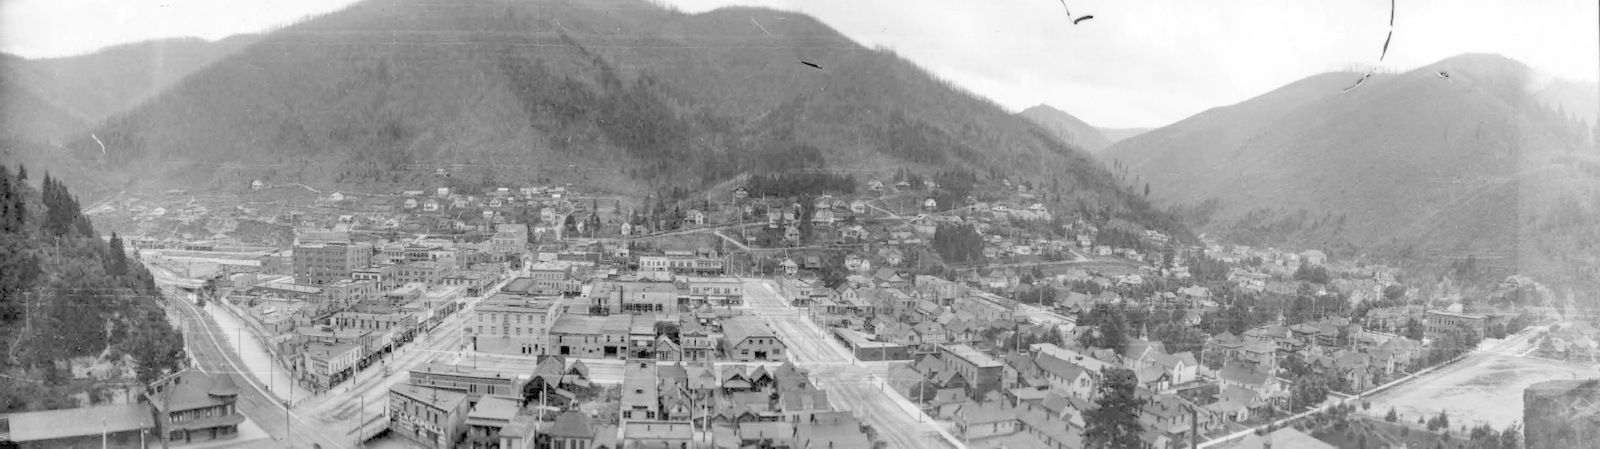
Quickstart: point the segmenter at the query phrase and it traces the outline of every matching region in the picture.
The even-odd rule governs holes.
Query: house
[[[884,185],[882,181],[877,180],[873,180],[868,182],[868,188],[872,191],[876,191],[880,192],[884,190]]]
[[[857,214],[863,214],[867,212],[867,201],[860,199],[855,199],[850,201],[848,207],[851,212]]]
[[[539,431],[540,436],[548,436],[549,448],[558,449],[598,449],[597,441],[608,427],[593,425],[586,414],[576,410],[570,410],[557,416],[554,422]],[[609,439],[615,440],[615,427],[610,427],[611,434]],[[610,449],[620,449],[614,446]]]
[[[936,200],[932,198],[928,198],[922,203],[923,208],[930,210],[937,210],[938,204]]]
[[[500,446],[503,432],[517,416],[520,404],[518,400],[498,397],[488,397],[472,406],[466,421],[466,434],[464,442],[467,446],[474,448],[486,448]]]
[[[439,210],[440,206],[438,201],[434,199],[429,199],[423,202],[423,210],[427,212],[434,212]]]
[[[407,198],[403,204],[404,209],[413,209],[417,208],[419,204],[417,200],[413,198]]]
[[[1098,384],[1098,372],[1048,353],[1040,353],[1032,359],[1039,372],[1052,389],[1068,392],[1072,397],[1088,398],[1092,396]]]
[[[969,441],[973,440],[1015,434],[1018,430],[1018,417],[1015,409],[1003,407],[999,402],[987,402],[982,404],[972,403],[961,406],[953,415],[956,430],[956,434]]]
[[[799,244],[802,234],[798,226],[791,224],[786,227],[783,235],[785,240],[791,243]]]
[[[901,250],[897,248],[887,247],[880,249],[879,255],[888,265],[895,266],[899,266],[904,262]]]
[[[786,275],[793,276],[798,274],[799,266],[800,265],[791,259],[785,259],[781,264],[780,262],[780,267]]]
[[[750,316],[742,316],[725,320],[723,324],[724,337],[723,342],[725,358],[740,361],[771,361],[783,359],[785,346],[765,322]]]
[[[705,221],[706,217],[704,213],[697,209],[691,209],[685,214],[684,223],[686,225],[703,225]]]
[[[974,398],[982,398],[987,393],[1001,387],[1001,376],[1004,364],[985,353],[965,345],[941,345],[939,349],[939,358],[944,366],[947,373],[959,374],[969,385],[968,396]]]
[[[744,199],[748,198],[750,192],[745,187],[741,186],[736,188],[733,192],[733,197],[735,200]]]
[[[251,181],[250,189],[253,191],[258,191],[266,187],[266,183],[260,179],[256,179]]]
[[[346,200],[345,195],[339,192],[335,192],[330,194],[328,198],[329,202],[340,202]]]
[[[818,225],[830,226],[834,224],[836,219],[835,213],[830,209],[817,209],[813,214],[813,216],[811,220],[813,224]]]
[[[1327,257],[1325,253],[1319,250],[1315,250],[1313,249],[1300,253],[1300,258],[1304,264],[1312,266],[1322,266],[1326,261]]]
[[[198,370],[184,370],[157,381],[147,395],[154,409],[159,438],[172,444],[183,444],[195,442],[232,439],[238,436],[238,427],[246,419],[235,406],[240,390],[231,374],[223,373],[209,375]]]

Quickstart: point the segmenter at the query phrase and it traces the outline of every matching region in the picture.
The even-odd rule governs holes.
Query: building
[[[518,400],[494,397],[481,400],[472,406],[465,422],[467,428],[464,442],[469,449],[488,449],[492,448],[509,449],[502,445],[502,433],[511,423],[516,418],[520,404]]]
[[[738,278],[726,277],[687,277],[682,281],[687,287],[690,304],[711,304],[717,306],[723,306],[742,305],[744,292],[743,284]]]
[[[101,447],[104,440],[106,448],[128,449],[159,446],[157,439],[159,432],[153,420],[154,414],[151,405],[140,403],[17,413],[0,415],[0,440],[15,443],[15,448],[25,449]]]
[[[677,286],[672,283],[660,282],[596,282],[590,290],[590,306],[592,311],[604,314],[652,314],[663,313],[675,310],[678,304],[679,292]]]
[[[233,439],[238,436],[238,427],[246,419],[234,405],[240,390],[231,374],[224,373],[211,375],[191,369],[168,376],[154,383],[147,395],[154,412],[158,433],[163,441],[172,444],[183,444],[204,441]]]
[[[618,358],[626,355],[629,335],[633,320],[638,317],[631,315],[616,315],[602,316],[563,314],[557,317],[555,325],[551,327],[549,339],[549,349],[557,355],[588,358]]]
[[[1474,331],[1481,338],[1485,333],[1486,316],[1482,315],[1448,312],[1444,310],[1428,310],[1425,314],[1426,333],[1431,337],[1451,329],[1463,326]]]
[[[306,344],[302,349],[301,372],[307,375],[311,380],[324,387],[328,387],[341,382],[345,379],[353,376],[355,367],[363,357],[362,346],[357,344],[340,343],[312,342]]]
[[[498,294],[476,307],[468,324],[476,350],[494,353],[530,355],[544,355],[548,353],[548,333],[560,312],[554,300],[541,300],[510,294]]]
[[[452,449],[466,432],[466,420],[470,407],[466,393],[437,388],[424,387],[413,384],[395,384],[389,387],[389,402],[387,406],[390,431],[423,447],[441,449]]]
[[[527,250],[529,231],[526,224],[500,224],[496,226],[497,233],[491,239],[493,251],[501,253],[515,253],[519,254]]]
[[[716,257],[705,257],[705,255],[687,255],[672,254],[668,255],[643,255],[639,257],[639,271],[666,271],[678,274],[690,274],[711,275],[722,274],[724,270],[724,260]]]
[[[420,261],[396,265],[395,280],[400,284],[421,284],[431,287],[441,285],[448,271],[444,265],[435,261]]]
[[[657,368],[656,362],[652,360],[629,360],[625,367],[620,409],[621,419],[624,423],[636,420],[654,420],[661,419],[660,414]]]
[[[408,383],[415,385],[452,391],[466,394],[469,405],[477,405],[483,397],[495,397],[519,399],[523,397],[523,390],[528,381],[526,376],[516,376],[496,371],[475,369],[470,367],[435,363],[428,363],[412,369],[409,374]]]
[[[987,392],[997,389],[1001,386],[1001,376],[1004,364],[990,356],[969,346],[960,344],[956,345],[943,345],[939,347],[939,358],[947,370],[960,374],[968,383],[969,387],[968,395],[973,398],[982,398]]]
[[[754,317],[742,316],[725,320],[723,324],[723,349],[725,358],[743,362],[784,360],[785,345],[764,322]]]
[[[368,266],[374,253],[373,245],[366,243],[324,242],[298,244],[293,251],[294,263],[294,275],[297,282],[314,285],[324,285],[348,278],[357,269]]]

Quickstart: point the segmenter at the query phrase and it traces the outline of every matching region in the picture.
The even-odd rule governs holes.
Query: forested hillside
[[[159,293],[148,270],[129,258],[115,234],[109,243],[99,237],[89,220],[81,214],[77,200],[62,184],[47,174],[38,179],[19,166],[16,171],[0,164],[0,352],[0,413],[17,410],[57,408],[71,406],[64,396],[74,391],[61,364],[72,358],[88,356],[133,363],[138,382],[150,382],[163,373],[177,369],[182,359],[182,337],[167,320],[158,303]]]
[[[1339,72],[1312,76],[1239,104],[1217,108],[1117,143],[1101,154],[1125,177],[1151,185],[1151,197],[1171,205],[1186,206],[1190,226],[1240,244],[1322,248],[1341,257],[1366,253],[1442,272],[1454,262],[1476,258],[1492,268],[1481,281],[1492,283],[1514,273],[1534,275],[1542,281],[1596,294],[1594,279],[1600,275],[1600,232],[1592,225],[1600,210],[1600,157],[1581,109],[1564,107],[1539,92],[1536,73],[1524,64],[1498,55],[1470,54],[1448,58],[1408,72],[1375,76],[1359,88],[1341,94],[1353,75]]]
[[[354,190],[412,185],[443,168],[454,178],[482,179],[484,183],[573,182],[631,194],[700,189],[745,174],[758,175],[806,170],[853,174],[861,182],[897,168],[1003,170],[1019,180],[1056,181],[1065,194],[1098,207],[1148,212],[1140,197],[1122,189],[1099,162],[987,100],[964,91],[888,51],[863,47],[809,16],[758,8],[726,8],[689,15],[639,0],[472,2],[425,0],[372,0],[267,34],[252,45],[195,74],[149,102],[93,130],[108,150],[85,133],[67,145],[73,156],[135,182],[199,188],[242,188],[241,179],[305,183]]]

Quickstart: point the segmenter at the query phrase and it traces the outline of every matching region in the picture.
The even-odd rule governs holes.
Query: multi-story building
[[[1474,314],[1457,313],[1441,310],[1428,310],[1425,314],[1426,331],[1430,337],[1458,327],[1465,327],[1476,332],[1480,337],[1484,335],[1486,316]]]
[[[441,285],[447,271],[445,267],[438,262],[432,261],[421,261],[419,262],[410,262],[396,266],[396,281],[402,285],[407,284],[418,283],[431,287]]]
[[[502,433],[516,418],[520,404],[519,400],[506,398],[490,397],[473,404],[465,422],[467,429],[464,443],[471,449],[488,449],[492,448],[507,449],[513,449],[502,446]]]
[[[549,349],[557,355],[590,358],[617,358],[627,355],[628,338],[632,322],[635,318],[644,319],[633,315],[616,315],[602,316],[563,314],[557,317],[555,325],[551,327],[549,339]]]
[[[678,304],[679,292],[675,284],[663,282],[596,282],[590,290],[590,303],[591,313],[606,314],[626,313],[631,314],[651,314],[662,313],[674,310]]]
[[[953,308],[958,312],[968,312],[984,322],[998,320],[1012,320],[1014,312],[1004,299],[988,293],[978,292],[978,293],[953,300]]]
[[[519,399],[523,396],[523,390],[528,381],[525,376],[518,376],[496,371],[470,368],[466,366],[451,365],[439,363],[429,363],[412,369],[409,376],[408,382],[415,385],[448,390],[466,394],[469,403],[476,405],[485,397],[495,397]]]
[[[213,376],[196,370],[185,370],[156,381],[147,394],[150,404],[154,407],[158,434],[162,441],[173,444],[184,444],[196,442],[232,439],[238,436],[238,427],[245,419],[235,406],[240,389],[230,374],[222,373]]]
[[[491,240],[493,251],[503,253],[520,253],[526,251],[528,242],[529,231],[526,224],[500,224],[495,226],[497,231]]]
[[[466,323],[478,351],[497,353],[531,355],[547,355],[549,350],[548,333],[561,311],[554,300],[532,298],[510,294],[498,294],[474,308],[472,319]]]
[[[294,275],[297,282],[315,285],[323,285],[349,278],[354,270],[368,266],[374,253],[373,247],[370,243],[319,242],[298,244],[294,250]]]
[[[380,291],[387,291],[399,288],[401,284],[396,276],[397,266],[392,264],[383,264],[375,266],[357,269],[351,273],[351,278],[354,280],[374,282]]]
[[[309,343],[303,349],[302,373],[310,380],[324,387],[329,387],[353,376],[355,367],[361,360],[363,353],[363,349],[360,345],[344,343]]]
[[[753,317],[743,316],[728,319],[723,324],[724,337],[723,342],[723,350],[726,358],[744,362],[783,360],[786,346],[764,322]]]
[[[738,278],[728,277],[686,277],[681,280],[688,292],[690,304],[711,304],[717,306],[724,306],[739,305],[743,303],[744,290],[743,284]]]
[[[639,271],[665,271],[677,274],[724,274],[724,259],[691,255],[674,255],[648,255],[639,257]]]
[[[940,360],[946,368],[960,374],[968,383],[970,389],[969,396],[975,398],[982,398],[989,391],[999,388],[1003,367],[1003,363],[984,353],[968,346],[959,345],[940,345]]]
[[[452,449],[466,431],[466,420],[470,409],[467,394],[445,389],[425,387],[414,384],[394,384],[389,389],[389,401],[388,408],[391,432],[427,448]]]

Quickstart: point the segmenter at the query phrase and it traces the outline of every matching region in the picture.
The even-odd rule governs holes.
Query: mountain
[[[253,42],[257,35],[240,35],[213,42],[195,38],[164,39],[119,45],[80,55],[30,60],[0,53],[0,110],[6,113],[0,123],[4,135],[46,143],[59,144],[111,116],[128,110],[181,80],[189,74]]]
[[[496,2],[416,0],[371,0],[264,35],[254,44],[194,74],[158,97],[94,130],[111,150],[103,162],[141,179],[209,188],[239,188],[239,179],[257,178],[370,188],[425,183],[436,169],[448,169],[453,180],[485,186],[526,181],[576,182],[626,193],[660,192],[672,187],[706,187],[744,174],[822,168],[863,177],[888,176],[895,168],[997,170],[1025,180],[1057,175],[1077,196],[1115,208],[1149,210],[1142,200],[1120,188],[1103,165],[986,100],[963,91],[887,51],[864,48],[808,16],[757,8],[725,8],[691,16],[638,0]],[[82,135],[67,146],[85,161],[102,161],[98,144]]]
[[[1586,125],[1566,118],[1531,90],[1534,73],[1523,64],[1497,55],[1470,54],[1449,58],[1409,72],[1376,76],[1354,91],[1339,93],[1359,76],[1348,72],[1315,75],[1240,103],[1208,110],[1179,122],[1117,143],[1101,154],[1129,184],[1149,183],[1152,197],[1162,203],[1184,207],[1190,223],[1205,231],[1245,243],[1323,248],[1346,254],[1363,252],[1436,267],[1465,259],[1489,261],[1496,274],[1519,272],[1542,275],[1553,282],[1576,281],[1598,273],[1595,255],[1600,236],[1591,226],[1600,215],[1600,156],[1593,148]]]
[[[1101,134],[1112,144],[1147,132],[1155,128],[1098,128]]]
[[[1095,153],[1109,146],[1111,142],[1102,134],[1100,130],[1065,112],[1046,105],[1041,104],[1023,110],[1018,114],[1050,132],[1052,136],[1068,144],[1073,145],[1089,153]]]

